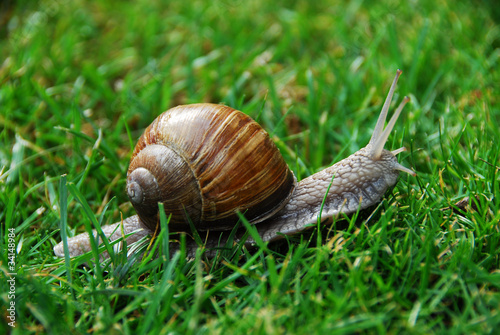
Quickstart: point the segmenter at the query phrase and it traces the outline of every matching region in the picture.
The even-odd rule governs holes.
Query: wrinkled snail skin
[[[330,219],[341,213],[351,214],[380,202],[386,191],[396,183],[400,167],[395,157],[390,151],[384,150],[379,160],[373,161],[367,154],[370,148],[366,147],[347,158],[301,181],[289,203],[271,219],[256,226],[263,241],[271,241],[279,239],[284,235],[292,235],[302,231],[309,225],[315,225],[320,215],[322,220]],[[323,204],[323,199],[328,190],[328,194]]]
[[[279,239],[286,235],[298,234],[316,223],[320,215],[322,222],[327,221],[341,213],[350,214],[380,202],[387,190],[395,185],[400,171],[415,175],[413,171],[399,164],[395,156],[406,149],[401,148],[391,152],[383,148],[404,105],[410,100],[405,97],[384,129],[389,106],[401,71],[399,69],[391,87],[368,145],[345,159],[300,181],[295,188],[291,186],[290,196],[286,194],[277,208],[263,220],[255,225],[262,240],[266,242]],[[140,211],[134,204],[139,214],[123,220],[124,235],[136,232],[125,239],[129,245],[148,235],[153,235],[155,228],[152,224],[157,218],[145,223]],[[78,256],[91,250],[88,233],[84,233],[68,239],[69,253],[70,257]],[[230,232],[215,231],[199,232],[207,250],[225,244]],[[121,222],[102,227],[104,234],[112,241],[122,237]],[[137,201],[134,197],[142,198],[146,196],[134,185],[127,188],[132,202]],[[194,255],[197,246],[194,241],[187,239],[187,255]],[[62,242],[54,247],[55,256],[65,257]],[[252,245],[254,241],[250,237],[244,242],[248,245]],[[290,180],[286,172],[282,180]],[[237,233],[236,241],[244,234]],[[157,127],[154,122],[145,133],[152,127]],[[145,143],[137,146],[146,147]],[[176,249],[176,244],[171,245]],[[189,159],[185,159],[190,165]]]
[[[153,232],[148,228],[142,224],[138,216],[134,215],[123,220],[123,236],[122,233],[122,222],[118,222],[110,225],[106,225],[101,227],[104,234],[110,242],[120,239],[124,236],[131,234],[126,240],[128,246],[140,240],[147,235],[152,235]],[[82,233],[74,237],[68,238],[68,252],[70,257],[75,257],[91,251],[91,245],[88,233]],[[54,248],[54,252],[57,257],[64,257],[64,253],[63,242],[59,242]],[[95,230],[93,230],[94,237],[98,242],[98,236]]]

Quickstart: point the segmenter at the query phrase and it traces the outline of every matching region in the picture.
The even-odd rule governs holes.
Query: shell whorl
[[[158,202],[162,202],[172,216],[171,223],[172,229],[179,229],[185,225],[184,216],[188,215],[193,222],[199,221],[202,202],[198,183],[190,167],[181,155],[165,145],[159,144],[150,144],[141,149],[131,161],[127,178],[127,192],[131,202],[143,221],[150,229],[154,230],[157,223]]]

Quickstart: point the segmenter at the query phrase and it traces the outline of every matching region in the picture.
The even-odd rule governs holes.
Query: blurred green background
[[[499,324],[499,193],[500,109],[499,105],[500,11],[497,1],[305,1],[244,1],[240,0],[200,1],[94,1],[46,0],[42,1],[4,1],[0,6],[0,215],[3,241],[9,227],[17,228],[19,277],[18,312],[23,331],[57,333],[63,325],[75,327],[75,333],[94,330],[98,332],[143,330],[226,332],[296,333],[333,331],[439,333],[445,330],[477,333],[494,331]],[[61,174],[76,185],[97,215],[110,203],[104,221],[108,223],[133,213],[124,191],[127,163],[134,145],[144,128],[161,112],[175,105],[199,102],[225,103],[254,117],[271,133],[299,180],[356,151],[368,141],[392,79],[398,67],[403,70],[395,98],[409,95],[412,100],[401,117],[386,148],[408,147],[409,152],[400,156],[400,161],[418,172],[418,178],[403,176],[385,208],[397,205],[403,218],[392,222],[402,229],[375,239],[377,248],[389,245],[395,258],[399,241],[409,242],[398,253],[405,261],[370,262],[371,269],[350,269],[348,258],[365,253],[363,243],[344,246],[346,251],[330,255],[329,261],[366,277],[365,298],[343,305],[314,299],[303,289],[305,303],[285,300],[296,275],[284,276],[273,292],[252,302],[235,301],[229,291],[246,285],[222,286],[203,301],[221,301],[218,308],[198,304],[194,310],[189,298],[178,300],[173,312],[166,307],[159,310],[161,317],[139,324],[149,305],[137,303],[137,313],[119,315],[113,301],[89,299],[84,293],[92,278],[83,276],[77,284],[81,294],[69,297],[67,284],[56,279],[64,275],[64,265],[52,257],[52,246],[61,240],[58,228],[60,214],[58,186]],[[319,295],[329,290],[347,299],[359,283],[349,286],[355,275],[336,269],[338,285],[332,289],[328,277],[318,276],[315,282]],[[69,199],[70,235],[83,231],[80,205]],[[476,211],[455,214],[444,210],[469,195]],[[211,275],[225,265],[219,263],[202,269]],[[235,304],[234,313],[219,306]],[[378,283],[388,281],[388,290],[383,290]],[[199,277],[184,273],[187,282]],[[264,261],[262,278],[268,278]],[[270,314],[259,318],[261,308]],[[279,268],[284,261],[275,255]],[[244,314],[249,319],[239,326]],[[0,266],[6,273],[4,257]]]

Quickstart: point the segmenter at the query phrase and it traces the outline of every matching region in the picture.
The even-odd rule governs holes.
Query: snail
[[[174,107],[157,117],[140,138],[133,152],[127,175],[127,194],[137,214],[115,224],[101,227],[108,240],[113,241],[122,237],[122,228],[128,245],[158,231],[159,220],[158,203],[162,203],[169,221],[169,232],[190,232],[189,219],[200,233],[208,248],[215,247],[224,242],[238,220],[240,212],[255,227],[262,240],[266,242],[279,239],[286,235],[298,233],[317,223],[318,217],[325,222],[342,213],[350,214],[380,202],[387,190],[395,185],[400,171],[416,176],[414,171],[399,164],[395,156],[406,149],[385,150],[384,146],[403,108],[410,98],[405,97],[384,129],[387,114],[398,79],[401,73],[399,69],[393,81],[368,145],[345,159],[304,179],[298,183],[276,146],[265,131],[247,115],[227,106],[211,104],[197,104]],[[88,233],[84,233],[68,239],[69,256],[73,257],[91,250]],[[63,242],[54,247],[55,256],[64,257]],[[188,253],[193,254],[198,245],[191,240],[187,245]],[[255,242],[249,238],[244,242],[250,245]],[[241,238],[242,233],[237,233],[236,240]]]

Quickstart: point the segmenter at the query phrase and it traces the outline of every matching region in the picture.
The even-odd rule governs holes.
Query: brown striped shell
[[[163,203],[167,217],[171,215],[169,227],[174,231],[190,230],[186,219],[190,219],[198,230],[230,230],[238,220],[237,211],[241,212],[252,224],[262,221],[273,215],[287,203],[295,188],[296,180],[277,148],[267,133],[250,117],[241,112],[226,106],[211,104],[193,104],[173,108],[160,115],[145,131],[139,140],[133,153],[127,176],[127,192],[132,203],[142,221],[154,232],[158,219],[158,202]]]

